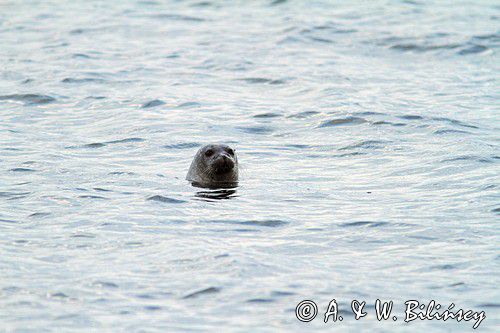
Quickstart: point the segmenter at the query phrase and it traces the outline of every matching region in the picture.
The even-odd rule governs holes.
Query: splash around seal
[[[191,182],[193,186],[209,188],[225,188],[237,186],[238,180],[238,160],[234,149],[224,144],[209,144],[199,149],[194,158],[189,169],[186,179]]]

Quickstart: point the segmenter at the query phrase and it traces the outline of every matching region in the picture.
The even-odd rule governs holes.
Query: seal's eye
[[[205,152],[205,156],[208,157],[212,156],[214,153],[215,152],[211,149],[210,149]]]
[[[234,150],[230,148],[229,148],[225,150],[227,151],[226,152],[232,156],[234,156]]]

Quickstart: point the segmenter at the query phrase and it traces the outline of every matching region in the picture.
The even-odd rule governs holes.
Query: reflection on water
[[[196,192],[195,196],[200,199],[208,201],[219,200],[231,199],[237,197],[235,194],[236,194],[236,190],[234,189],[214,189],[216,190],[204,191],[200,191]]]
[[[404,300],[435,300],[445,307],[452,302],[459,308],[487,311],[481,332],[496,332],[500,294],[498,284],[499,149],[500,135],[498,118],[499,8],[495,1],[386,1],[154,1],[33,1],[0,1],[0,331],[219,331],[320,331],[333,329],[320,318],[301,324],[295,317],[295,306],[303,299],[315,300],[321,310],[335,297],[346,320],[332,324],[341,331],[471,331],[471,323],[451,321],[397,322],[378,322],[372,314],[356,322],[348,312],[353,298],[373,306],[375,299],[394,300],[395,311],[402,315]],[[223,142],[237,148],[241,177],[238,186],[204,188],[192,186],[184,179],[195,151],[209,142]]]
[[[213,183],[209,184],[205,184],[197,182],[190,182],[193,187],[198,188],[202,188],[206,190],[200,191],[196,191],[195,197],[205,201],[222,200],[235,198],[237,197],[236,193],[238,185],[238,182],[219,182],[215,184]]]

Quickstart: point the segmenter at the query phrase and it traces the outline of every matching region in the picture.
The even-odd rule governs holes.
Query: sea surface
[[[22,1],[0,1],[0,332],[216,332],[394,331],[471,332],[474,321],[404,321],[405,300],[417,300],[425,304],[434,300],[445,308],[484,311],[486,315],[477,332],[498,332],[500,321],[500,111],[500,3],[494,1]],[[193,187],[184,179],[194,154],[204,143],[224,142],[236,149],[242,174],[237,189],[209,190]],[[315,320],[300,323],[294,311],[301,300],[313,300],[320,309]],[[377,321],[373,308],[376,300],[393,301],[396,320]],[[323,315],[331,299],[336,299],[343,321],[323,323]],[[351,300],[366,301],[367,317],[354,321]]]

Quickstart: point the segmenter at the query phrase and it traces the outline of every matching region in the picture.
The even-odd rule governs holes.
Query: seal
[[[222,144],[209,144],[199,149],[194,158],[187,174],[186,179],[191,182],[194,186],[211,188],[230,187],[237,185],[238,179],[238,161],[235,151],[229,146]]]

